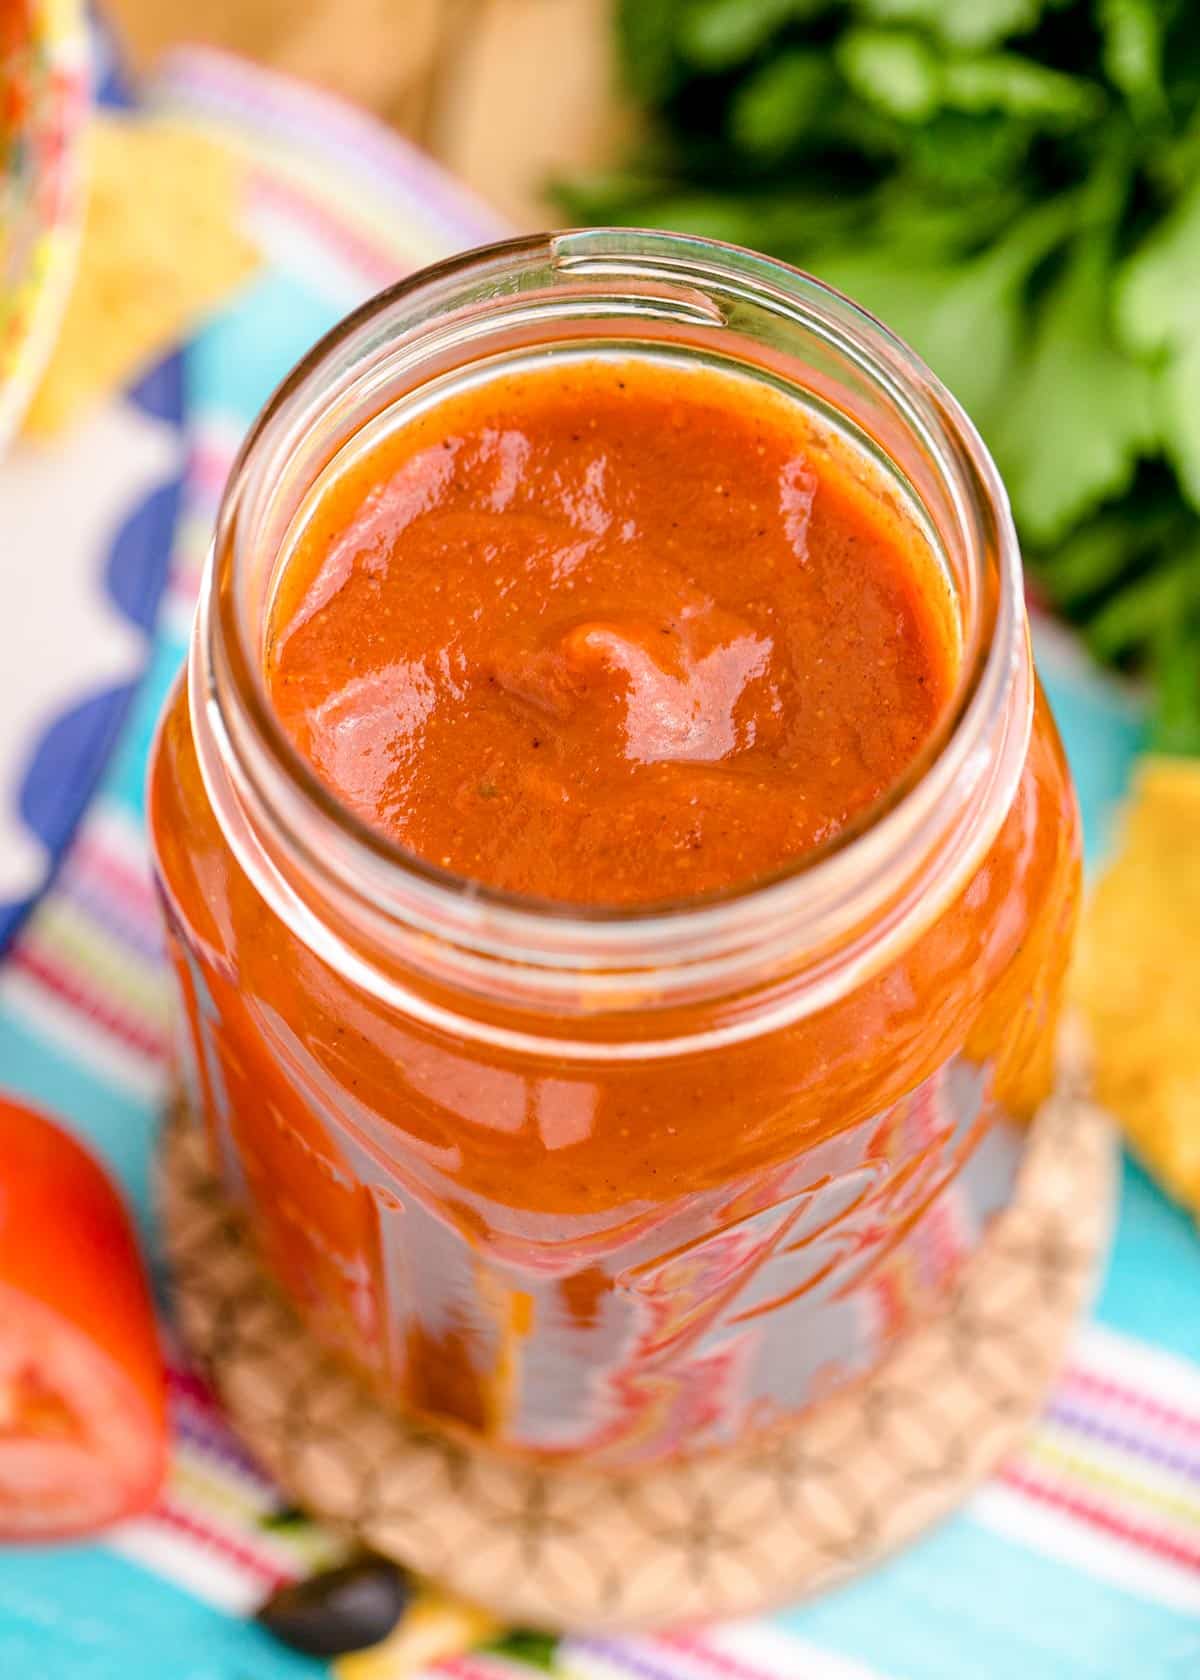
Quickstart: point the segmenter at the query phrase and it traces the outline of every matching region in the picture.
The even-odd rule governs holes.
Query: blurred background
[[[557,225],[563,217],[552,187],[568,170],[603,167],[619,151],[629,127],[630,111],[619,90],[613,0],[344,0],[202,0],[186,7],[174,0],[121,0],[109,8],[137,68],[148,69],[171,45],[189,41],[225,47],[317,83],[364,106],[428,150],[523,229]]]
[[[1193,296],[1199,247],[1200,27],[1194,7],[1163,0],[584,0],[288,0],[202,0],[185,8],[162,0],[112,0],[110,11],[135,68],[145,73],[177,42],[205,41],[313,81],[369,109],[428,150],[518,228],[609,220],[671,226],[749,244],[809,267],[869,306],[920,350],[968,407],[997,456],[1012,495],[1031,569],[1047,602],[1078,626],[1100,663],[1155,675],[1150,731],[1156,745],[1200,751],[1200,338]]]

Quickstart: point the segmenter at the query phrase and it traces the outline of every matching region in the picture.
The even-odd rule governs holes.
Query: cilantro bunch
[[[630,91],[650,115],[649,137],[626,167],[566,184],[562,196],[575,219],[665,226],[759,247],[805,267],[856,297],[911,342],[962,400],[991,446],[1009,488],[1031,574],[1103,662],[1149,674],[1155,697],[1154,740],[1164,750],[1200,753],[1200,5],[1194,0],[615,0],[621,55]]]

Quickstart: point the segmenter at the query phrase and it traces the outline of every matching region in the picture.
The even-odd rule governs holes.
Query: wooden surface
[[[367,107],[424,145],[521,227],[544,226],[558,219],[546,189],[554,174],[611,157],[625,120],[614,98],[610,34],[611,0],[187,0],[105,0],[137,69],[150,69],[162,50],[195,40],[221,46],[326,86]]]

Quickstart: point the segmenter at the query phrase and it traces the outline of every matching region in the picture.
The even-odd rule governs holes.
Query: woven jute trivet
[[[297,1503],[511,1622],[552,1627],[621,1627],[739,1615],[817,1591],[867,1566],[948,1512],[1021,1439],[1060,1363],[1072,1325],[1089,1296],[1110,1228],[1115,1156],[1110,1125],[1073,1092],[1048,1103],[1035,1125],[1015,1202],[995,1223],[938,1320],[903,1339],[876,1374],[810,1410],[789,1433],[732,1453],[623,1478],[524,1466],[470,1451],[393,1415],[316,1346],[269,1282],[211,1172],[202,1136],[183,1115],[169,1125],[162,1155],[162,1203],[183,1333],[209,1373],[241,1437]]]

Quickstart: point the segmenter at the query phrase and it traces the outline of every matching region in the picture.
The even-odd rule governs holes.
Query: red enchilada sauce
[[[293,740],[351,811],[425,859],[465,877],[521,895],[589,904],[629,904],[689,896],[757,879],[828,839],[893,785],[928,736],[953,682],[953,657],[928,551],[842,458],[813,449],[798,406],[744,379],[637,363],[596,361],[487,384],[394,431],[327,489],[288,561],[274,606],[267,650],[270,697]]]
[[[151,822],[183,1006],[182,1079],[270,1266],[320,1337],[350,1358],[397,1404],[502,1449],[626,1467],[724,1446],[801,1413],[817,1396],[875,1365],[895,1336],[937,1307],[1012,1189],[1021,1154],[1019,1127],[1050,1089],[1053,1039],[1078,885],[1078,831],[1061,749],[1040,696],[1018,792],[983,860],[960,894],[825,1004],[724,1039],[725,996],[671,1005],[636,993],[613,1015],[558,1017],[477,993],[462,999],[459,1033],[375,992],[320,944],[307,939],[239,864],[201,776],[186,690],[164,720],[151,780]],[[447,399],[381,436],[316,491],[277,580],[262,656],[270,702],[301,753],[356,816],[441,870],[533,899],[624,907],[683,900],[770,877],[847,827],[902,778],[951,698],[959,656],[948,590],[924,535],[849,449],[810,427],[801,408],[745,379],[641,361],[557,361]]]

